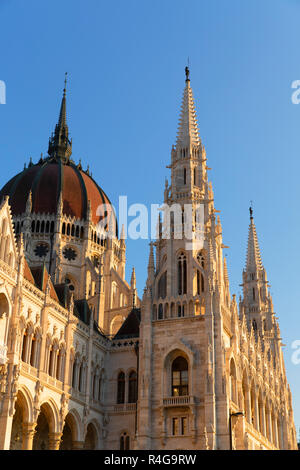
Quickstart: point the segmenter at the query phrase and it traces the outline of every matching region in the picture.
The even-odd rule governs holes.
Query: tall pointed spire
[[[55,127],[54,133],[49,140],[48,153],[50,156],[54,157],[63,161],[68,161],[70,156],[72,153],[72,141],[68,137],[68,127],[66,119],[66,92],[67,74],[66,72],[63,93],[58,122]]]
[[[177,146],[185,147],[192,144],[196,145],[200,144],[200,140],[198,128],[195,108],[193,94],[191,86],[190,87],[189,68],[187,67],[185,68],[186,78],[186,85],[184,90],[180,115],[177,139]]]
[[[151,287],[154,280],[155,274],[154,256],[153,249],[153,244],[154,243],[150,242],[150,248],[148,266],[148,270],[147,287]]]
[[[250,272],[255,273],[253,272],[259,271],[263,269],[257,235],[253,217],[253,210],[251,206],[249,210],[250,212],[250,221],[248,239],[248,244],[246,264],[246,272]]]

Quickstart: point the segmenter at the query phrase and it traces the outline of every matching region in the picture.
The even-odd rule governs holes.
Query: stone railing
[[[132,412],[134,412],[136,409],[136,403],[128,403],[126,404],[118,404],[114,405],[113,411],[117,413]]]
[[[193,396],[173,396],[171,397],[167,397],[163,399],[163,406],[168,407],[180,406],[184,406],[189,405],[194,403],[194,401]]]

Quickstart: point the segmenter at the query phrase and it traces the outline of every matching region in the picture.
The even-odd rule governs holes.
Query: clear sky
[[[67,97],[69,130],[73,141],[73,157],[77,162],[81,157],[84,167],[89,165],[94,177],[117,206],[119,195],[128,195],[128,203],[161,203],[171,147],[175,142],[179,111],[184,85],[184,70],[188,56],[201,137],[206,149],[217,209],[221,210],[224,243],[231,247],[227,250],[231,292],[239,295],[245,261],[249,217],[248,208],[251,199],[264,264],[270,281],[275,310],[280,322],[288,379],[292,388],[296,426],[300,427],[300,366],[292,363],[292,342],[300,339],[300,278],[299,274],[300,260],[299,182],[300,164],[300,105],[292,104],[292,81],[300,79],[300,0],[125,0],[112,1],[92,0],[28,0],[24,1],[0,0],[1,80],[6,82],[6,105],[0,105],[0,153],[1,163],[0,186],[22,169],[32,155],[34,163],[47,151],[48,138],[57,120],[62,92],[65,70],[69,75]],[[127,242],[127,277],[129,281],[132,265],[136,267],[138,290],[141,297],[146,277],[148,254],[148,240],[132,241]]]

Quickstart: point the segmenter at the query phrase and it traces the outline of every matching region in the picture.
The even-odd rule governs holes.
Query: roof
[[[141,318],[141,310],[137,308],[135,308],[131,310],[131,311],[124,322],[121,327],[116,334],[113,339],[122,339],[126,338],[139,337],[139,330]]]

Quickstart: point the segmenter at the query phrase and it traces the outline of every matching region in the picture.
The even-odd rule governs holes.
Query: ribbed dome
[[[26,204],[31,189],[32,195],[32,213],[56,214],[60,195],[62,192],[63,210],[63,214],[80,219],[86,220],[88,209],[88,200],[91,204],[92,221],[95,225],[100,221],[100,217],[96,215],[97,208],[103,204],[110,204],[108,197],[87,172],[83,172],[80,165],[75,165],[70,159],[66,162],[49,156],[48,158],[36,164],[31,164],[23,171],[15,176],[4,186],[0,192],[0,200],[7,195],[9,196],[9,202],[12,210],[12,214],[16,216],[25,212]]]

